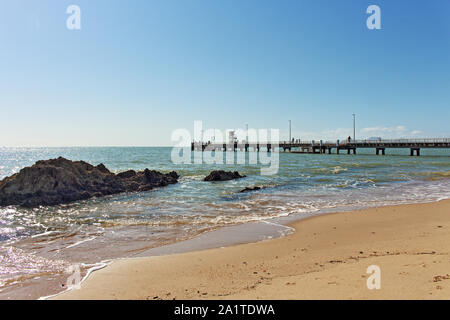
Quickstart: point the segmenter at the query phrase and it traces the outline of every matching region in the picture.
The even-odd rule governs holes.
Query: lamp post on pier
[[[248,124],[246,124],[246,138],[245,143],[249,143],[248,138]]]
[[[291,138],[292,140],[291,133],[291,120],[289,120],[289,145],[291,142]]]
[[[355,116],[356,116],[353,112],[352,116],[353,114],[353,141],[356,141],[356,136],[355,131],[356,133],[355,126]]]

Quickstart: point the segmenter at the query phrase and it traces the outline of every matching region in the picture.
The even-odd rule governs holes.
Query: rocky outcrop
[[[94,166],[82,161],[73,161],[61,158],[35,162],[33,166],[24,168],[19,172],[0,181],[0,206],[17,205],[28,207],[33,207],[43,205],[54,205],[68,203],[93,197],[99,197],[126,192],[140,192],[167,185],[177,183],[179,177],[176,172],[165,174],[147,169],[139,172],[131,170],[117,174],[112,173],[102,164]]]
[[[246,177],[245,175],[241,176],[237,171],[233,172],[220,170],[218,171],[212,171],[208,176],[204,178],[204,181],[225,181],[237,179]]]

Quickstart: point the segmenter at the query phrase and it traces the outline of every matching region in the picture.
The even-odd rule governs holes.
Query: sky
[[[170,146],[172,132],[182,127],[193,132],[195,119],[203,121],[204,128],[230,129],[235,128],[279,129],[282,140],[288,136],[288,120],[292,120],[292,136],[301,139],[343,139],[352,134],[352,113],[356,114],[357,139],[378,136],[385,138],[416,137],[450,137],[450,1],[311,0],[62,0],[0,1],[0,146]],[[381,10],[381,30],[369,30],[366,25],[368,5],[378,5]],[[77,5],[81,10],[81,30],[69,30],[66,25],[68,5]]]

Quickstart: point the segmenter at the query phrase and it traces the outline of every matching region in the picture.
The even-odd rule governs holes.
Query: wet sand
[[[450,299],[450,199],[434,203],[401,205],[367,209],[358,211],[329,214],[306,219],[290,224],[297,232],[283,238],[222,248],[162,256],[117,260],[107,267],[94,273],[81,285],[81,289],[69,291],[54,298],[59,299],[278,299]],[[372,265],[380,266],[381,273],[381,289],[368,290],[366,283],[368,278],[367,268]]]

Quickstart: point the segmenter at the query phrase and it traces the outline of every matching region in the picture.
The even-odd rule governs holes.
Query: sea
[[[50,207],[45,206],[30,209],[14,206],[0,207],[0,299],[35,299],[67,290],[71,284],[66,281],[75,269],[80,271],[81,278],[85,278],[92,270],[102,268],[115,259],[163,254],[252,241],[262,241],[293,232],[286,224],[291,221],[326,213],[397,204],[430,202],[450,198],[450,149],[421,150],[421,156],[409,156],[409,149],[387,149],[385,156],[375,154],[375,149],[358,149],[358,155],[279,153],[279,171],[272,175],[261,175],[261,164],[215,164],[175,163],[171,160],[172,147],[70,147],[64,148],[0,148],[0,180],[15,173],[39,160],[63,157],[73,160],[83,160],[94,165],[102,163],[113,172],[150,169],[166,172],[174,170],[180,175],[179,183],[147,192],[122,194]],[[203,178],[213,170],[232,170],[244,174],[246,178],[223,182],[204,182]],[[240,193],[244,188],[257,186],[262,188],[254,192]],[[244,153],[245,160],[251,155]]]

